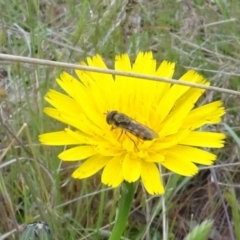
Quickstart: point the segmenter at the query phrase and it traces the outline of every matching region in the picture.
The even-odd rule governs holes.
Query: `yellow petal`
[[[71,112],[67,113],[64,113],[58,110],[59,109],[49,108],[44,108],[44,112],[48,115],[57,120],[61,122],[65,123],[78,129],[84,133],[90,135],[96,135],[96,134],[101,136],[104,134],[104,130],[99,128],[100,127],[96,125],[91,122],[86,116],[86,115],[80,112],[76,115],[72,115],[72,113]],[[94,119],[98,120],[97,119],[96,116]]]
[[[165,156],[165,161],[160,164],[171,171],[176,173],[180,175],[187,176],[191,176],[195,175],[198,171],[198,167],[194,164],[188,160],[185,160],[184,156],[177,156],[173,153],[168,151],[164,154]]]
[[[79,81],[71,75],[70,74],[66,72],[62,72],[59,79],[57,78],[56,80],[57,82],[65,92],[69,94],[73,99],[80,100],[79,93],[80,90],[84,88],[84,85]]]
[[[59,159],[63,160],[64,161],[76,161],[85,159],[96,154],[96,148],[92,146],[79,146],[67,150],[58,155]]]
[[[80,107],[75,100],[66,95],[65,95],[54,90],[52,90],[50,89],[45,97],[45,100],[49,103],[54,107],[61,110],[63,112],[72,112],[76,113],[80,111],[81,109]]]
[[[88,71],[76,70],[76,72],[81,81],[82,82],[83,82],[86,87],[86,92],[88,96],[91,96],[91,99],[95,106],[95,110],[99,112],[102,112],[107,109],[108,103],[110,98],[112,102],[112,98],[114,95],[113,91],[114,85],[114,80],[112,75],[108,74],[94,72]],[[102,68],[107,69],[107,68],[101,57],[97,55],[87,59],[88,63],[89,66],[98,67]],[[81,61],[81,65],[86,65],[86,63],[82,62]],[[84,106],[88,106],[87,104]]]
[[[140,162],[138,158],[133,158],[131,154],[126,154],[124,159],[123,162],[123,167],[122,165],[123,171],[123,176],[126,181],[131,183],[136,181],[140,178],[141,168]]]
[[[127,151],[130,152],[132,152],[133,151],[135,146],[133,140],[129,139],[131,138],[125,138],[127,139],[123,140],[122,144],[122,148]]]
[[[48,145],[52,145],[59,146],[64,145],[79,144],[79,140],[71,137],[64,131],[57,131],[59,132],[55,132],[47,133],[39,135],[39,142],[40,140],[41,144]]]
[[[113,187],[113,188],[119,186],[123,181],[124,180],[122,172],[122,161],[123,155],[119,155],[114,157],[108,162],[103,171],[101,180],[103,184]]]
[[[106,144],[103,140],[102,143],[98,144],[97,148],[99,153],[100,154],[104,156],[114,156],[119,155],[122,151],[121,146],[120,146],[116,144],[106,142]]]
[[[188,104],[190,102],[195,105],[195,104],[200,97],[206,90],[204,89],[195,88],[191,88],[181,96],[176,102],[174,106],[173,111],[177,111],[179,107],[180,107],[185,104]],[[210,83],[204,80],[200,81],[197,82],[203,85],[208,86],[210,85]]]
[[[213,124],[217,123],[221,121],[221,117],[225,114],[225,110],[223,106],[221,101],[216,101],[211,103],[210,103],[197,108],[193,109],[186,118],[183,124],[183,127],[191,125],[193,130],[202,126],[206,124]]]
[[[92,76],[91,72],[87,71],[86,72],[79,70],[78,74],[82,82],[83,81],[84,82],[84,86],[83,91],[85,92],[79,91],[78,97],[79,96],[80,97],[78,101],[82,101],[80,103],[88,115],[89,110],[92,111],[97,112],[102,114],[106,109],[108,105],[108,100],[112,98],[113,93],[112,92],[114,85],[114,81],[111,75],[107,75],[111,77],[110,78],[109,80],[108,76],[106,79],[107,74],[102,74],[105,75],[96,79]],[[90,100],[91,104],[92,105],[88,105],[86,101],[83,99]]]
[[[205,165],[212,165],[214,160],[216,160],[216,155],[198,148],[180,145],[178,145],[168,149],[167,151],[171,152],[172,156],[174,156],[185,161],[188,161]]]
[[[165,121],[158,127],[161,129],[159,133],[162,136],[171,135],[177,133],[185,121],[193,107],[194,107],[196,102],[199,98],[204,92],[206,90],[194,88],[190,88],[181,98],[177,100],[172,110],[166,118]],[[208,81],[205,85],[209,85]]]
[[[163,194],[164,192],[164,190],[160,176],[159,170],[155,164],[153,163],[142,161],[141,162],[141,179],[144,186],[149,194]]]
[[[134,118],[139,119],[143,117],[144,118],[149,115],[149,111],[153,110],[152,109],[152,104],[154,101],[156,89],[157,82],[141,79],[142,80],[137,79],[133,79],[134,83],[133,89],[135,89],[135,93],[132,102],[138,103],[136,105],[130,104],[130,111],[134,113]],[[156,61],[153,57],[152,52],[145,52],[147,53],[140,52],[137,56],[134,64],[133,65],[133,72],[145,74],[154,76],[155,74],[156,76]],[[136,112],[135,109],[139,109]]]
[[[151,162],[160,163],[164,161],[165,160],[165,156],[161,154],[154,151],[149,151],[148,153],[148,157],[146,159],[147,162]]]
[[[61,122],[65,123],[61,116],[61,112],[59,110],[52,108],[46,107],[43,109],[44,113],[57,120]]]
[[[164,60],[159,66],[157,70],[157,75],[162,77],[165,78],[172,78],[175,70],[175,63],[173,62],[171,62]],[[169,86],[171,85],[170,83]]]
[[[173,76],[175,69],[175,63],[166,61],[163,61],[160,65],[156,72],[156,76],[163,77],[163,78],[167,78],[171,79]],[[157,104],[158,104],[164,95],[170,88],[171,85],[172,84],[159,81],[157,85],[156,93],[157,92],[158,94],[156,95],[158,95],[156,99]]]
[[[140,52],[137,56],[134,64],[133,65],[133,72],[146,74],[150,74],[154,72],[155,72],[156,66],[156,61],[153,57],[152,52],[145,52],[147,53]]]
[[[194,146],[203,147],[216,148],[220,148],[224,146],[224,140],[226,137],[226,135],[221,133],[209,132],[200,132],[194,131],[190,133],[186,138],[179,141],[179,144]]]
[[[190,102],[184,104],[178,108],[179,109],[171,113],[160,126],[160,128],[159,135],[163,137],[165,136],[172,135],[178,133],[179,130],[182,125],[184,120],[190,111],[194,106],[194,103]]]
[[[99,96],[97,94],[97,99],[95,99],[95,95],[98,93],[93,94],[93,89],[89,88],[85,86],[79,81],[66,72],[63,72],[60,77],[61,78],[56,80],[57,82],[61,87],[63,89],[74,99],[76,100],[76,101],[87,116],[90,116],[91,119],[94,112],[96,114],[99,109],[102,113],[103,115],[104,105],[103,107],[101,103],[100,106],[97,102],[101,100]],[[102,93],[102,97],[104,96]],[[96,109],[96,105],[98,106]]]
[[[96,54],[96,55],[92,57],[88,57],[87,60],[87,64],[85,62],[81,62],[80,65],[90,65],[88,66],[103,68],[103,69],[107,69],[107,67],[105,63],[101,57],[100,55]],[[91,73],[91,75],[89,75],[93,81],[98,81],[98,79],[106,79],[107,81],[111,81],[113,80],[112,75],[108,74],[98,73],[97,72],[85,71]],[[76,73],[81,80],[81,70],[75,70]],[[83,83],[87,85],[89,85],[85,83],[85,82]]]
[[[159,121],[160,123],[164,120],[171,110],[175,104],[178,99],[190,89],[190,87],[188,86],[178,85],[176,84],[172,86],[166,93],[161,100],[158,106],[158,113],[161,118]],[[179,81],[193,82],[197,82],[201,81],[203,77],[192,70],[190,70],[179,79]]]
[[[87,60],[89,66],[97,67],[105,69],[107,69],[107,67],[105,63],[101,57],[101,56],[97,54],[98,55],[93,56],[92,58],[88,57]],[[100,80],[98,79],[103,79],[108,83],[114,82],[113,81],[112,75],[108,74],[101,73],[97,72],[94,72],[88,71],[89,76],[96,81]],[[101,83],[100,81],[99,83]]]
[[[144,115],[143,112],[147,116],[146,112],[152,110],[149,107],[149,103],[151,103],[150,97],[154,97],[155,93],[156,83],[154,82],[141,80],[134,78],[128,77],[116,76],[116,94],[120,94],[116,98],[118,102],[118,107],[122,112],[126,114],[131,113],[131,117],[138,119]],[[156,62],[153,58],[151,53],[149,52],[145,54],[141,52],[138,55],[132,69],[129,58],[127,55],[116,56],[115,68],[117,69],[127,71],[132,71],[137,73],[141,72],[142,73],[146,73],[150,75],[155,75]],[[136,104],[128,104],[133,101]],[[127,84],[128,88],[125,88]],[[139,111],[135,111],[136,108]],[[143,103],[145,105],[143,108]],[[151,93],[151,95],[148,94]]]
[[[63,113],[63,112],[57,109],[47,107],[43,109],[44,113],[45,113],[51,117],[61,122],[65,123],[78,129],[85,133],[91,134],[92,135],[94,134],[93,127],[92,128],[89,126],[89,122],[83,114],[81,113],[78,114],[78,118],[75,118],[77,117],[71,115],[71,112],[67,113]]]
[[[64,130],[67,134],[68,135],[73,138],[75,138],[78,142],[78,144],[88,145],[92,145],[96,144],[96,143],[95,139],[87,135],[82,132],[76,131],[72,131],[71,129],[67,128],[64,129]]]
[[[117,55],[115,58],[115,69],[117,70],[128,71],[128,72],[132,70],[131,64],[128,54],[123,54],[121,55]]]
[[[144,112],[148,113],[149,119],[151,120],[148,125],[153,127],[153,129],[159,129],[159,117],[160,111],[157,111],[158,105],[160,101],[165,94],[170,88],[171,84],[159,81],[160,82],[151,82],[152,87],[144,87],[143,90],[145,93],[146,98],[143,101]],[[163,61],[153,75],[165,78],[169,78],[171,79],[174,73],[175,67],[175,63],[170,62],[166,61]]]
[[[160,139],[153,144],[151,148],[157,152],[162,149],[166,149],[178,144],[180,142],[183,140],[190,134],[191,130],[189,129],[185,129],[178,131],[178,133],[169,136],[163,137],[162,140],[160,135]]]
[[[86,178],[93,175],[103,168],[111,158],[112,157],[105,157],[98,154],[95,155],[90,157],[84,162],[80,165],[78,169],[73,172],[72,177],[75,178],[81,179]]]
[[[51,117],[61,122],[65,123],[78,129],[84,132],[85,133],[93,134],[93,132],[89,129],[88,125],[85,120],[84,124],[80,124],[82,123],[82,119],[79,117],[79,119],[75,120],[77,119],[73,116],[71,116],[71,113],[64,113],[61,111],[57,109],[47,107],[43,109],[44,113],[45,113]],[[79,115],[79,116],[83,116],[82,115],[80,112]]]

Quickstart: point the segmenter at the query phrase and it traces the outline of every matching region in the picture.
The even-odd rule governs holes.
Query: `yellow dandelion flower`
[[[164,190],[159,169],[159,164],[176,173],[185,176],[192,176],[198,172],[196,164],[211,165],[216,159],[216,155],[198,147],[211,148],[222,148],[224,143],[225,134],[201,130],[196,130],[207,124],[214,124],[220,122],[225,111],[221,101],[216,101],[199,107],[195,107],[196,102],[206,90],[179,85],[120,76],[114,76],[107,74],[76,70],[77,79],[64,71],[56,81],[68,95],[50,89],[45,98],[53,107],[44,109],[45,114],[71,126],[72,129],[66,128],[62,131],[43,134],[39,137],[41,143],[48,145],[77,145],[62,152],[58,157],[63,161],[74,161],[85,160],[72,174],[73,178],[83,179],[91,176],[102,169],[102,182],[108,186],[117,187],[124,181],[135,182],[141,180],[148,193],[153,194],[162,194]],[[116,56],[114,69],[169,78],[173,78],[175,64],[164,60],[158,68],[151,52],[144,53],[140,52],[132,65],[127,54]],[[193,70],[189,70],[178,81],[192,82],[208,85],[210,83]],[[87,59],[87,64],[82,62],[79,64],[97,67],[107,68],[101,57],[97,55]]]

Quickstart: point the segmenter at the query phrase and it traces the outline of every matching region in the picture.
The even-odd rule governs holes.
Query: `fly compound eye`
[[[106,118],[106,122],[110,125],[112,125],[114,122],[114,117],[117,113],[117,111],[110,111],[109,113],[108,111]]]

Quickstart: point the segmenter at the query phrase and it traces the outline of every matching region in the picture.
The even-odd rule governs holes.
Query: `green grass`
[[[1,15],[0,28],[0,47],[2,53],[75,63],[97,53],[103,56],[109,67],[113,67],[114,55],[126,52],[134,59],[138,52],[152,50],[159,62],[164,59],[178,63],[175,78],[190,68],[195,68],[211,81],[211,85],[236,90],[240,89],[240,46],[239,41],[240,37],[239,24],[240,4],[239,0],[225,1],[164,1],[156,0],[137,3],[126,15],[126,1],[75,0],[49,1],[30,1],[16,0],[11,2],[4,0],[0,2]],[[42,110],[45,105],[44,96],[49,88],[57,88],[55,80],[63,69],[50,67],[2,61],[0,68],[0,220],[0,239],[18,239],[23,226],[34,221],[46,221],[50,226],[54,238],[59,240],[72,239],[107,239],[111,232],[119,196],[119,189],[108,189],[100,183],[100,174],[82,181],[72,179],[71,174],[76,164],[59,162],[57,155],[62,151],[62,147],[51,147],[41,146],[38,141],[38,134],[61,129],[62,125],[43,114]],[[214,184],[210,180],[210,170],[202,170],[196,177],[189,179],[173,175],[164,176],[164,180],[168,190],[164,197],[150,197],[144,194],[140,187],[136,195],[132,213],[124,234],[125,239],[162,239],[165,231],[169,239],[183,239],[191,230],[192,223],[198,224],[207,219],[213,219],[213,232],[229,239],[226,217],[219,194],[222,194],[225,200],[230,206],[228,213],[235,226],[239,225],[238,199],[239,167],[230,165],[239,162],[239,97],[207,91],[202,103],[218,99],[222,100],[227,110],[224,120],[224,125],[218,125],[216,130],[226,132],[229,136],[224,148],[215,152],[218,156],[218,167],[213,169],[217,174],[221,192],[217,191]],[[239,232],[236,228],[236,239],[240,240]],[[18,133],[25,122],[28,126]]]

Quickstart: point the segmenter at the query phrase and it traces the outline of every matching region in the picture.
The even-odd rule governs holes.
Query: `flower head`
[[[159,164],[176,173],[185,176],[192,176],[198,172],[197,164],[212,165],[217,156],[198,147],[213,148],[223,148],[225,134],[207,131],[197,129],[207,124],[214,124],[221,121],[221,117],[225,112],[221,101],[216,101],[199,107],[195,107],[196,102],[206,90],[180,85],[173,85],[168,83],[144,80],[140,79],[79,70],[75,70],[78,79],[63,71],[57,82],[68,95],[50,89],[45,98],[54,108],[44,108],[45,113],[54,118],[71,126],[71,130],[66,127],[63,131],[48,133],[40,135],[41,144],[52,145],[76,145],[59,154],[59,158],[63,161],[75,161],[84,160],[72,174],[73,178],[83,179],[91,176],[103,168],[102,183],[114,187],[119,186],[123,181],[134,182],[140,179],[149,194],[160,194],[164,192],[159,169]],[[132,65],[129,56],[125,54],[116,56],[114,69],[168,78],[172,78],[174,72],[175,64],[164,60],[158,68],[151,52],[144,53],[140,52]],[[191,69],[178,80],[210,85],[203,77]],[[91,66],[107,68],[101,57],[97,55],[87,59],[87,64]],[[82,66],[86,63],[81,62]]]

